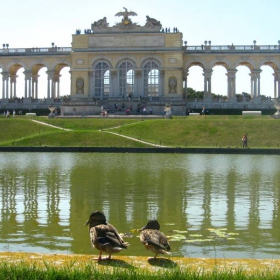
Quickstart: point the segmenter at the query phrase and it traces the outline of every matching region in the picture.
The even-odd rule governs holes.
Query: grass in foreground
[[[31,280],[38,279],[42,280],[46,279],[50,280],[55,279],[71,279],[84,280],[96,279],[100,280],[105,279],[131,279],[135,280],[142,279],[156,279],[197,280],[212,280],[216,279],[223,280],[243,280],[265,280],[280,279],[280,271],[253,271],[249,272],[242,269],[227,271],[211,270],[213,271],[193,270],[186,268],[158,266],[153,272],[130,265],[125,262],[111,261],[107,261],[102,264],[96,265],[92,263],[89,263],[83,266],[76,266],[74,262],[64,267],[56,267],[51,265],[46,262],[44,267],[40,267],[33,263],[32,265],[22,262],[15,264],[4,262],[0,262],[0,279],[12,279]]]

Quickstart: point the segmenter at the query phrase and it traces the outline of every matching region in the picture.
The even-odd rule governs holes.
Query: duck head
[[[85,226],[88,225],[91,227],[92,227],[102,224],[107,224],[106,222],[106,218],[104,214],[100,211],[96,210],[97,211],[92,212],[88,220],[85,225]]]
[[[158,230],[160,229],[160,225],[158,221],[156,220],[149,220],[147,224],[143,227],[138,230],[141,231],[147,229],[153,229]]]

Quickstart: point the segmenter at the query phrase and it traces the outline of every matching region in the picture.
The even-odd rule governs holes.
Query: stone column
[[[110,95],[113,96],[118,96],[119,92],[117,83],[118,81],[117,76],[118,72],[117,69],[111,69],[110,72]]]
[[[255,102],[259,103],[260,101],[261,103],[260,94],[260,74],[262,70],[260,69],[253,69],[250,75],[251,77],[251,96]]]
[[[228,73],[225,74],[228,76],[228,90],[227,94],[228,100],[232,102],[236,101],[236,74],[237,70],[235,69],[228,69]]]
[[[10,98],[16,98],[16,81],[17,75],[10,75]]]
[[[8,99],[9,87],[9,73],[7,72],[3,72],[1,73],[2,75],[2,98],[4,99]]]
[[[211,69],[204,69],[204,74],[203,72],[204,78],[204,99],[208,99],[206,100],[210,101],[212,100],[211,91],[211,78],[213,70]]]
[[[47,94],[47,98],[49,99],[49,98],[53,97],[53,80],[54,72],[53,70],[50,70],[46,71],[46,72],[48,76]]]
[[[185,98],[187,95],[187,79],[189,74],[189,70],[188,69],[184,69],[183,74],[183,81],[185,82],[184,87],[184,92],[183,97]]]
[[[34,98],[38,99],[38,79],[39,75],[32,75],[32,98]]]
[[[160,77],[159,84],[159,96],[163,96],[164,94],[164,82],[165,74],[165,70],[160,70],[160,75],[159,79]]]
[[[142,69],[136,69],[135,72],[135,95],[134,97],[142,95],[142,88],[141,84],[143,75],[142,71],[143,73]]]
[[[93,97],[93,78],[94,70],[90,70],[89,72],[88,70],[89,84],[89,96]],[[110,89],[110,93],[111,95],[111,91]]]
[[[25,79],[25,92],[24,94],[25,98],[30,98],[31,96],[31,72],[29,71],[24,71]]]
[[[59,83],[60,85],[60,79],[61,75],[59,73],[55,73],[53,76],[53,87],[52,98],[59,98],[60,96],[60,88]]]
[[[273,73],[274,79],[274,98],[278,98],[279,100],[280,96],[280,71],[275,71],[275,73]]]

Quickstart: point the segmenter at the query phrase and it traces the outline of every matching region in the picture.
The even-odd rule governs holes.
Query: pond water
[[[132,245],[127,250],[121,251],[121,255],[138,255],[153,256],[139,241],[138,233],[132,230],[144,226],[149,219],[157,218],[164,233],[171,238],[172,256],[199,257],[244,258],[279,258],[280,244],[280,156],[252,155],[152,154],[109,154],[87,153],[0,153],[2,163],[0,170],[0,251],[15,251],[50,253],[98,254],[97,250],[91,248],[87,229],[84,225],[93,210],[102,210],[111,224],[127,235],[124,239]]]

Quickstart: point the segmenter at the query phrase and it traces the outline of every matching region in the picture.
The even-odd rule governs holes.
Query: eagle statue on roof
[[[128,17],[131,16],[137,16],[137,13],[136,13],[132,11],[128,12],[127,8],[123,7],[123,9],[126,11],[122,12],[118,12],[115,16],[122,16],[123,18],[121,23],[125,25],[133,24],[132,23],[132,22],[130,18]]]

